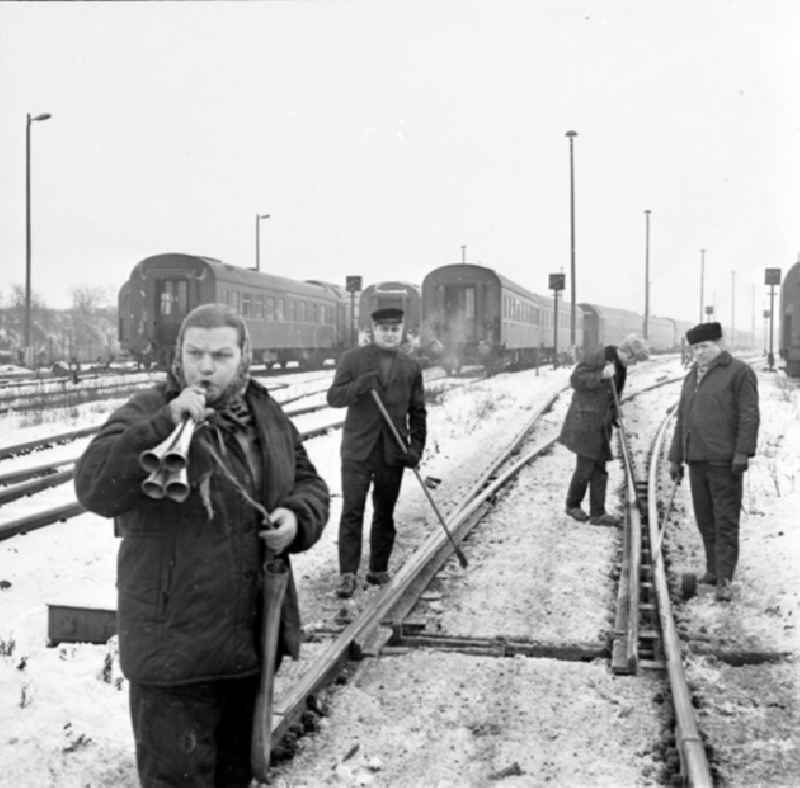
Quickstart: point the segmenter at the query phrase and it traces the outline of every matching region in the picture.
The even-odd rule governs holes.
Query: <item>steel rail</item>
[[[86,510],[76,500],[72,502],[9,521],[0,524],[0,541],[30,531],[82,514]],[[330,431],[343,426],[343,419],[335,422],[301,432],[300,436],[303,441],[326,434]],[[53,475],[58,479],[55,484],[68,482],[74,476],[74,469]],[[43,489],[54,485],[46,483],[52,477],[47,477],[39,482]],[[63,461],[61,464],[75,463],[75,459]],[[22,494],[29,494],[38,490],[32,489]]]
[[[699,733],[681,656],[680,644],[673,617],[661,544],[661,532],[666,524],[660,529],[657,501],[659,461],[662,455],[667,428],[673,416],[674,411],[667,415],[660,426],[653,445],[648,472],[648,525],[652,550],[653,580],[662,632],[663,647],[673,702],[676,725],[675,740],[679,755],[682,774],[692,788],[712,788],[713,782],[703,742]]]
[[[396,610],[409,610],[424,588],[417,580],[420,575],[431,575],[431,563],[442,565],[454,552],[451,544],[442,530],[436,528],[410,557],[384,589],[383,593],[364,608],[352,622],[329,644],[276,707],[272,730],[272,746],[277,747],[283,736],[308,707],[308,700],[316,695],[349,658],[351,654],[363,653],[363,644],[369,642],[384,620],[396,620]],[[489,483],[485,475],[480,478],[459,508],[447,518],[448,529],[456,540],[461,540],[480,519],[479,511],[496,492],[507,483],[530,461],[552,448],[558,438],[554,438],[544,442],[528,452]],[[548,410],[563,388],[532,415],[526,425],[502,451],[492,464],[495,475],[499,465],[516,449],[526,434]]]

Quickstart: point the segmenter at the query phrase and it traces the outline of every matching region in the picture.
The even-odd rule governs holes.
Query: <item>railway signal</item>
[[[548,275],[548,288],[553,290],[554,305],[553,326],[553,369],[558,369],[558,292],[565,290],[565,274],[561,273],[557,273]]]
[[[769,371],[774,371],[773,335],[774,317],[774,290],[775,286],[780,285],[781,277],[781,269],[774,267],[767,267],[765,270],[765,284],[770,287],[769,329],[769,337],[768,366]]]
[[[345,283],[345,289],[350,295],[350,308],[351,346],[355,347],[358,343],[357,341],[355,315],[355,293],[363,290],[363,277],[358,275],[347,275]]]

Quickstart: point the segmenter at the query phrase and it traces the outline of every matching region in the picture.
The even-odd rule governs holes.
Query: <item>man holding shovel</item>
[[[333,383],[327,394],[328,405],[347,408],[341,447],[342,508],[339,531],[340,578],[337,595],[345,599],[355,592],[361,555],[364,509],[368,487],[373,486],[373,515],[370,536],[369,569],[366,576],[367,582],[379,585],[389,582],[388,564],[395,538],[393,514],[400,489],[404,467],[417,468],[426,440],[426,411],[421,366],[399,350],[404,334],[403,312],[400,308],[381,308],[372,313],[374,341],[370,344],[349,350],[340,358]],[[377,392],[394,425],[408,446],[407,452],[400,448],[373,397],[372,390]]]

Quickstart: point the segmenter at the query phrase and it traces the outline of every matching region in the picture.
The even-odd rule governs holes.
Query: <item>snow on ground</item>
[[[114,605],[116,543],[110,521],[88,514],[0,544],[0,577],[12,585],[1,592],[0,648],[13,653],[0,659],[0,775],[9,785],[122,786],[136,785],[132,743],[127,714],[127,693],[115,662],[103,673],[114,646],[79,645],[45,649],[45,603]],[[465,658],[462,718],[474,718],[475,731],[460,723],[433,725],[415,714],[421,692],[448,696],[445,662],[437,675],[440,655],[419,655],[409,680],[399,670],[384,694],[369,670],[359,675],[360,696],[370,707],[361,734],[372,742],[362,748],[378,755],[398,745],[398,729],[419,735],[425,746],[406,745],[409,781],[403,783],[401,773],[372,773],[376,784],[427,784],[424,763],[433,771],[441,759],[444,784],[477,784],[515,759],[528,777],[507,778],[517,784],[542,784],[558,763],[561,775],[573,774],[577,784],[635,784],[633,780],[616,781],[602,770],[591,777],[571,754],[600,721],[613,733],[627,722],[625,682],[610,678],[605,665],[585,665],[574,682],[576,710],[559,723],[556,711],[536,703],[544,686],[564,679],[562,663],[530,660],[490,661],[492,669],[479,671]],[[443,478],[434,495],[446,515],[454,510],[497,448],[509,440],[542,403],[568,383],[569,369],[504,375],[449,390],[429,406],[429,437],[421,472]],[[293,558],[304,624],[310,627],[329,624],[343,606],[332,593],[337,579],[337,529],[340,507],[339,432],[308,441],[308,452],[332,492],[331,518],[318,546]],[[556,550],[560,528],[564,528],[563,497],[573,456],[558,446],[551,457],[559,471],[549,471],[544,486],[534,467],[521,476],[532,526],[542,527]],[[406,475],[397,512],[398,536],[391,568],[395,571],[436,524],[412,474]],[[565,549],[552,562],[544,551],[528,574],[569,573],[559,578],[590,594],[591,578],[581,578],[581,561],[589,562],[593,546],[607,566],[609,532],[569,523],[580,535],[578,556]],[[630,390],[681,371],[677,360],[656,359],[631,369]],[[523,748],[525,725],[554,730],[552,752],[530,753]],[[577,633],[556,619],[548,623],[550,636],[594,638],[605,624],[601,616]],[[319,649],[317,644],[306,644],[300,664],[283,666],[275,688],[279,696]],[[754,501],[768,515],[758,519],[766,525],[775,511],[767,483]],[[468,571],[480,577],[482,562],[491,558],[491,545],[475,543],[475,560]],[[485,762],[460,781],[459,750]],[[525,605],[511,599],[509,609],[520,633],[525,631]],[[496,522],[496,538],[515,539],[509,518]],[[530,621],[546,615],[544,595],[529,606]],[[347,609],[352,614],[377,590],[361,590]],[[765,542],[762,575],[768,577],[775,554]],[[606,700],[587,706],[592,686],[601,688]],[[741,582],[751,570],[754,586],[759,568],[748,569],[744,547]],[[659,737],[656,730],[630,734],[651,742]],[[392,728],[400,708],[405,709],[407,724]],[[503,567],[508,574],[524,571],[524,561]],[[791,405],[776,395],[775,413]],[[363,764],[356,756],[347,768],[354,774]],[[562,411],[552,415],[551,431],[558,429]],[[503,709],[518,696],[520,711]],[[297,417],[298,428],[308,428],[303,417]],[[595,602],[602,610],[608,600],[600,598]],[[533,594],[530,584],[519,595]],[[480,728],[483,719],[496,727]],[[349,747],[343,738],[339,754]],[[469,575],[473,588],[482,585]]]

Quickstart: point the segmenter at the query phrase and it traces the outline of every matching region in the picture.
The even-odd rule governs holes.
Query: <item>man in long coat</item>
[[[417,467],[424,449],[426,437],[426,409],[421,366],[400,350],[403,339],[403,310],[396,308],[381,308],[372,313],[374,342],[349,350],[340,358],[334,380],[327,394],[327,402],[333,407],[347,407],[341,446],[342,509],[339,530],[340,583],[336,593],[345,599],[355,592],[361,555],[364,508],[369,486],[373,485],[373,516],[370,537],[369,571],[366,576],[368,582],[381,585],[389,581],[388,564],[395,538],[394,509],[400,490],[404,467]],[[373,398],[372,390],[377,392],[396,428],[408,445],[407,452],[398,446]]]
[[[739,529],[742,492],[742,475],[747,470],[749,458],[755,455],[759,422],[757,379],[751,367],[721,348],[722,331],[719,322],[698,324],[686,333],[695,360],[683,383],[674,433],[669,455],[671,478],[677,483],[683,478],[683,463],[688,463],[694,513],[703,541],[706,559],[706,571],[699,581],[716,585],[716,599],[729,602],[732,597],[731,583],[739,555]]]
[[[282,608],[279,655],[260,655],[258,643],[262,607],[265,546],[275,555],[306,550],[318,540],[328,517],[329,491],[307,456],[297,430],[266,390],[248,375],[250,352],[246,325],[234,311],[222,304],[205,304],[188,313],[179,332],[174,366],[164,385],[136,394],[109,418],[77,464],[75,482],[78,499],[87,509],[114,519],[121,541],[118,559],[118,621],[121,668],[130,682],[130,703],[139,778],[144,788],[181,785],[203,788],[249,786],[251,728],[262,660],[298,655],[300,636],[298,601],[291,574]],[[147,475],[138,462],[141,452],[156,447],[187,418],[197,423],[188,454],[190,496],[181,503],[166,497],[156,500],[144,494],[141,485]]]
[[[560,441],[576,455],[576,464],[566,496],[566,514],[581,522],[588,520],[595,525],[619,525],[619,518],[605,512],[605,500],[608,475],[604,466],[612,457],[610,441],[614,425],[618,417],[611,384],[620,395],[626,379],[626,366],[634,356],[628,346],[609,346],[588,351],[572,372],[570,383],[574,391],[569,409],[560,434]],[[590,512],[588,516],[580,505],[589,487]]]

